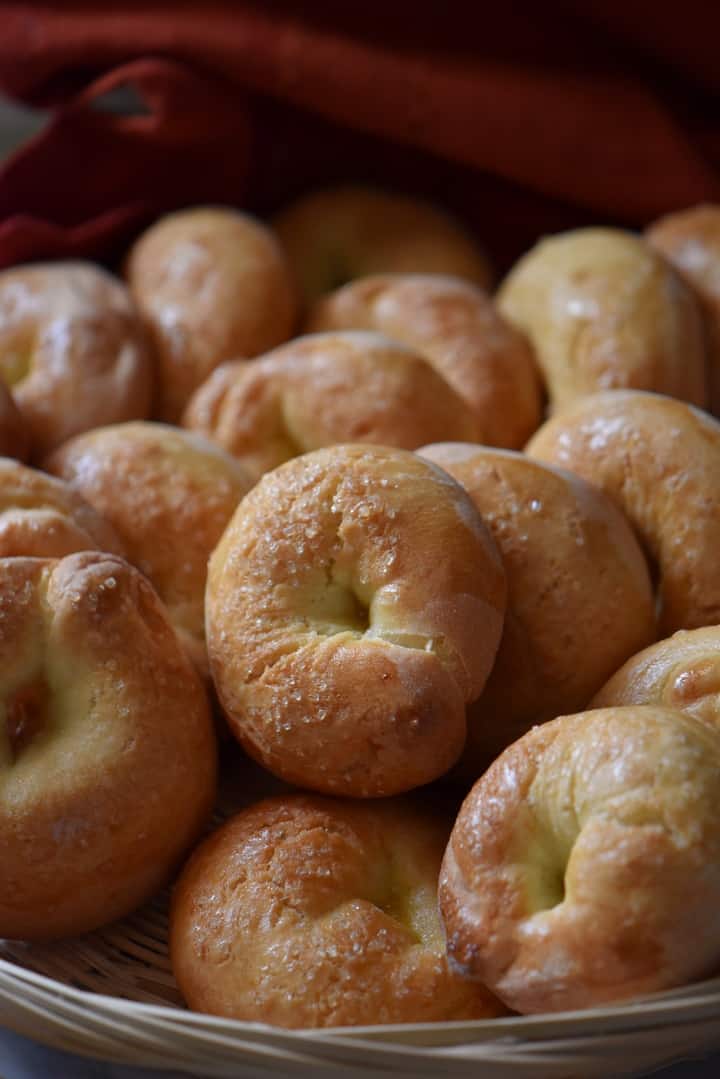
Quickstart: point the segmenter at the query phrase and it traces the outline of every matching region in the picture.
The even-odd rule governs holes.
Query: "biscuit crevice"
[[[39,677],[22,685],[13,692],[6,703],[4,730],[11,762],[15,763],[35,738],[46,730],[48,725],[48,704],[49,688],[43,678]]]

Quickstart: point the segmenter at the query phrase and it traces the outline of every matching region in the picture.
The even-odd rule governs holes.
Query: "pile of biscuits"
[[[267,224],[234,209],[202,206],[161,218],[136,240],[118,274],[82,261],[25,265],[0,273],[0,613],[0,937],[31,941],[76,936],[128,915],[173,881],[169,946],[175,977],[190,1008],[291,1028],[456,1020],[587,1007],[688,983],[720,970],[720,422],[720,260],[720,207],[698,207],[659,221],[642,236],[607,227],[545,238],[513,267],[493,296],[489,261],[456,221],[434,206],[385,192],[349,187],[308,194]],[[212,829],[219,777],[241,792],[251,757],[276,788]]]

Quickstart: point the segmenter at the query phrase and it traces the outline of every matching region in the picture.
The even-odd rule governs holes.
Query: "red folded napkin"
[[[397,0],[392,4],[266,3],[187,4],[3,4],[0,43],[0,85],[9,95],[56,110],[49,126],[0,170],[0,266],[31,258],[78,254],[113,260],[136,229],[158,213],[187,203],[213,201],[270,209],[309,186],[343,180],[371,181],[436,198],[461,214],[504,263],[515,256],[542,232],[600,220],[639,225],[671,208],[720,197],[720,124],[715,106],[720,87],[714,5],[688,0],[680,11],[645,2],[521,3],[494,8],[448,0],[440,7]],[[110,88],[133,84],[144,106],[139,115],[119,116],[95,106]]]

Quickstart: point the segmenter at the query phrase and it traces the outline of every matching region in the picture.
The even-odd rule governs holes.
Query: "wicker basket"
[[[347,1079],[393,1075],[438,1076],[529,1077],[533,1079],[637,1074],[670,1061],[720,1048],[720,978],[619,1006],[558,1015],[456,1023],[371,1027],[295,1032],[190,1013],[183,1008],[169,965],[167,946],[167,894],[127,920],[76,940],[39,946],[0,941],[0,1022],[15,1031],[63,1050],[125,1064],[170,1069],[206,1077],[319,1076]]]

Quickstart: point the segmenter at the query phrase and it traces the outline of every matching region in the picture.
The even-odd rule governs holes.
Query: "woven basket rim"
[[[606,1079],[607,1075],[638,1075],[676,1060],[720,1049],[720,978],[616,1005],[562,1013],[458,1022],[293,1030],[197,1013],[175,1006],[133,1000],[75,986],[22,966],[21,962],[0,958],[0,1024],[46,1045],[83,1056],[128,1066],[170,1069],[204,1079],[241,1079],[267,1075],[269,1079],[305,1079],[310,1073],[320,1079],[436,1079],[439,1073],[451,1079],[475,1079],[480,1069],[484,1079],[555,1079],[581,1075],[586,1079]]]
[[[636,1020],[635,1027],[653,1026],[667,1018],[676,1022],[688,1013],[688,1022],[696,1021],[700,1013],[720,1011],[720,976],[677,989],[669,990],[611,1005],[552,1013],[506,1016],[494,1019],[405,1024],[334,1027],[314,1029],[286,1029],[262,1023],[236,1020],[194,1012],[169,1005],[150,1004],[77,988],[0,957],[0,1002],[6,994],[2,981],[3,974],[18,983],[28,983],[54,999],[60,996],[91,1011],[108,1011],[129,1017],[152,1018],[168,1021],[174,1026],[215,1028],[220,1032],[278,1037],[285,1036],[292,1041],[324,1041],[393,1040],[403,1043],[403,1036],[432,1031],[433,1035],[486,1034],[511,1039],[533,1032],[541,1033],[543,1042],[557,1030]],[[449,1044],[463,1044],[453,1039]]]

